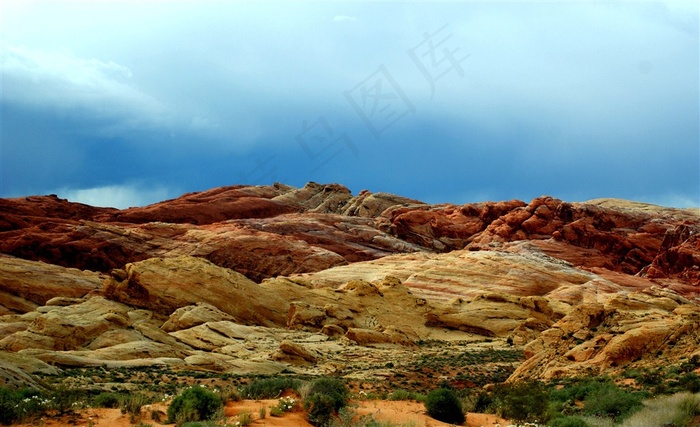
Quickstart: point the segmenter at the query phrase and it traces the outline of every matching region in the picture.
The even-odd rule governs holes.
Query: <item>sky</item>
[[[552,196],[572,202],[610,196],[676,207],[700,206],[699,13],[697,1],[576,2],[537,1],[479,2],[198,2],[194,1],[46,2],[3,0],[0,4],[0,198],[52,193],[73,201],[120,208],[143,205],[214,187],[239,184],[267,185],[278,182],[301,187],[308,181],[344,184],[355,194],[362,190],[393,193],[431,203],[464,203]]]

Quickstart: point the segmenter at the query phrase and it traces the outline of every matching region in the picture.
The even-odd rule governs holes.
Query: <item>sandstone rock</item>
[[[184,330],[179,330],[171,333],[172,336],[187,345],[197,350],[212,351],[222,347],[236,345],[236,340],[209,328],[207,324],[203,324],[195,327]]]
[[[695,302],[700,275],[699,213],[610,200],[571,204],[546,196],[525,203],[518,201],[453,205],[430,205],[393,195],[364,191],[354,197],[345,186],[309,183],[302,189],[285,186],[227,187],[188,195],[146,207],[123,210],[92,208],[52,197],[0,200],[0,252],[77,268],[111,272],[109,276],[0,255],[0,348],[16,351],[19,356],[65,366],[139,366],[153,363],[223,372],[278,372],[293,363],[296,371],[314,375],[337,371],[346,359],[361,357],[378,363],[387,355],[422,351],[414,343],[418,340],[476,340],[473,332],[525,345],[526,360],[512,378],[543,378],[614,371],[628,365],[644,367],[678,360],[696,351],[700,328],[700,310]],[[271,354],[288,363],[268,361]]]
[[[529,359],[517,368],[509,380],[514,381],[530,378],[545,379],[564,376],[583,375],[597,375],[604,372],[618,372],[631,366],[642,368],[657,365],[661,354],[665,364],[679,363],[693,352],[700,337],[700,310],[696,304],[678,305],[670,312],[669,298],[659,298],[639,293],[631,293],[627,295],[608,295],[598,303],[585,303],[573,308],[570,313],[526,346],[524,352]]]
[[[339,325],[331,324],[325,324],[321,330],[321,333],[330,337],[339,337],[345,335],[346,331],[341,327]]]
[[[132,208],[113,214],[113,220],[120,222],[143,223],[158,221],[174,223],[207,224],[231,219],[250,218],[263,218],[296,211],[294,207],[277,202],[273,199],[281,194],[283,189],[271,187],[256,187],[235,186],[218,188],[202,192],[187,194],[175,199],[140,208]]]
[[[272,360],[283,361],[294,364],[307,362],[308,363],[314,363],[319,359],[318,355],[308,349],[297,343],[295,343],[289,340],[284,340],[280,342],[278,351],[272,355]]]
[[[233,317],[210,304],[204,303],[197,303],[197,304],[180,308],[174,311],[170,316],[168,320],[161,328],[166,332],[171,332],[194,327],[208,322],[227,321],[234,321]]]
[[[53,366],[66,367],[101,367],[109,369],[118,368],[127,368],[151,366],[161,366],[184,367],[185,363],[182,359],[170,357],[118,360],[108,360],[101,358],[91,357],[67,352],[36,349],[26,349],[19,352],[20,356],[26,356],[33,357]]]
[[[345,335],[349,340],[353,341],[358,344],[364,346],[374,344],[387,344],[393,342],[390,336],[381,332],[375,330],[356,328],[349,328]]]
[[[0,199],[0,232],[22,229],[29,226],[43,223],[48,218],[67,220],[91,219],[97,216],[104,216],[116,213],[117,209],[93,207],[83,204],[70,202],[55,195],[48,196],[33,196],[21,198],[5,199]]]
[[[288,368],[288,365],[279,362],[269,361],[242,360],[237,358],[221,354],[209,353],[200,353],[187,357],[185,361],[190,369],[194,369],[241,375],[276,375]]]
[[[676,277],[681,278],[684,282],[692,284],[696,287],[700,285],[700,225],[682,224],[671,230],[667,231],[661,244],[661,248],[651,264],[647,267],[646,274],[650,277],[654,278],[667,277]]]
[[[90,351],[72,351],[65,354],[69,354],[101,360],[140,360],[153,359],[172,358],[183,359],[192,353],[165,344],[141,340],[132,341],[113,345],[108,347],[104,347]]]
[[[305,303],[295,302],[290,304],[287,319],[287,327],[291,329],[300,329],[306,327],[317,328],[321,328],[327,319],[326,311],[320,307]]]
[[[56,297],[67,298],[81,298],[101,286],[103,277],[96,273],[65,268],[40,262],[30,261],[8,256],[0,255],[0,304],[9,311],[22,313],[30,311]]]
[[[439,309],[427,315],[427,322],[428,326],[460,330],[469,333],[491,337],[504,337],[511,336],[515,333],[532,337],[551,326],[554,321],[554,312],[546,309],[548,305],[544,299],[540,298],[534,300],[530,298],[522,299],[507,295],[484,293],[468,301],[458,299],[447,309]]]
[[[26,331],[17,332],[0,340],[0,348],[12,351],[18,351],[25,348],[35,348],[51,350],[71,350],[80,348],[109,330],[126,328],[131,324],[128,315],[128,307],[121,304],[98,297],[94,297],[80,304],[66,307],[55,307],[55,309],[36,318]]]
[[[304,278],[314,286],[337,287],[354,280],[363,280],[370,283],[379,281],[388,276],[395,277],[418,298],[444,302],[456,297],[470,299],[485,292],[494,292],[502,295],[531,296],[545,296],[563,287],[577,287],[599,278],[594,274],[575,268],[571,265],[531,249],[516,252],[496,251],[454,251],[444,254],[417,253],[388,256],[377,260],[335,267],[317,273],[294,276]],[[613,287],[615,292],[621,287]]]
[[[11,363],[0,358],[0,386],[4,387],[17,389],[30,388],[40,390],[45,388],[40,384],[31,376]]]
[[[672,331],[680,326],[679,324],[670,324],[666,322],[653,322],[644,324],[639,327],[628,331],[621,335],[612,337],[596,359],[592,360],[591,363],[600,363],[605,367],[610,367],[623,366],[630,362],[638,359],[645,355],[657,354],[665,340],[671,335]]]
[[[337,292],[348,292],[356,296],[361,297],[372,295],[383,297],[383,294],[379,291],[375,285],[366,281],[360,280],[353,280],[344,284],[337,288]]]
[[[350,202],[346,205],[342,213],[349,216],[358,216],[368,218],[375,218],[380,216],[388,209],[399,207],[407,207],[409,206],[416,207],[424,204],[419,201],[386,193],[372,193],[364,189]]]
[[[345,205],[343,200],[351,200],[352,196],[344,186],[311,184],[300,190],[277,184],[271,187],[226,187],[187,195],[150,206],[119,211],[112,209],[89,209],[85,206],[62,201],[60,209],[40,209],[32,204],[41,205],[43,199],[5,200],[0,205],[0,228],[4,214],[9,222],[4,230],[0,229],[0,251],[28,259],[46,261],[64,266],[106,272],[126,264],[160,256],[192,255],[206,258],[221,266],[236,269],[256,281],[282,274],[290,274],[321,270],[334,265],[380,257],[390,253],[422,250],[380,230],[373,219],[341,215]],[[23,221],[13,212],[35,212],[46,216]],[[383,194],[381,207],[402,199]],[[376,202],[373,209],[380,209]]]
[[[465,248],[471,237],[482,231],[494,220],[515,208],[526,204],[517,200],[510,202],[484,203],[459,206],[448,205],[442,206],[394,209],[390,211],[392,228],[395,235],[411,243],[441,251]]]
[[[285,325],[288,303],[236,272],[219,267],[203,259],[185,256],[173,258],[155,258],[126,266],[127,279],[120,281],[112,279],[106,281],[104,292],[107,297],[131,305],[152,310],[168,316],[177,309],[198,303],[207,303],[221,311],[230,315],[238,322],[244,324],[255,324],[267,326]]]

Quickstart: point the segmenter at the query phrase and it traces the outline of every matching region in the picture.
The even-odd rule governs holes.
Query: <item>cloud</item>
[[[112,61],[105,61],[93,58],[82,58],[65,51],[48,51],[0,42],[0,69],[3,81],[2,101],[20,105],[24,107],[53,110],[63,115],[84,115],[114,123],[115,120],[123,125],[138,126],[161,124],[166,115],[166,108],[155,99],[131,84],[132,72],[129,68]]]
[[[357,190],[389,191],[437,202],[530,197],[548,193],[564,199],[663,195],[671,189],[687,199],[698,195],[698,71],[697,2],[591,3],[484,2],[424,3],[282,3],[278,9],[252,2],[207,5],[191,2],[115,2],[29,4],[0,17],[6,44],[1,45],[3,150],[0,193],[21,195],[61,187],[77,191],[132,182],[162,183],[188,192],[238,182],[269,184],[273,179],[301,186],[308,180],[341,182]],[[343,94],[372,76],[382,63],[416,109],[375,138]],[[303,122],[314,123],[321,117],[329,123],[334,139],[346,135],[359,152],[357,156],[342,143],[316,147],[310,156],[298,142]],[[425,38],[445,27],[432,40],[437,62],[413,60],[407,50],[429,46]],[[461,63],[462,74],[452,70],[445,50],[469,57]],[[372,96],[373,85],[361,88]]]
[[[143,206],[174,197],[174,191],[165,187],[145,188],[135,185],[110,185],[107,186],[83,189],[75,189],[65,188],[54,191],[52,193],[73,202],[84,203],[92,206],[109,207],[113,207],[121,209],[137,206]]]

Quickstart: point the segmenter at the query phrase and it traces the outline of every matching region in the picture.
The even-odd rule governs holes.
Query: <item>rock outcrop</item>
[[[343,185],[310,183],[300,189],[284,185],[222,187],[147,206],[120,210],[75,204],[50,195],[0,201],[0,384],[41,386],[32,378],[33,373],[83,366],[130,367],[151,365],[241,374],[274,374],[287,370],[309,375],[340,372],[364,358],[377,375],[390,375],[381,368],[414,358],[435,355],[422,345],[431,341],[523,346],[526,357],[510,380],[612,372],[631,366],[654,366],[659,356],[672,363],[695,353],[700,332],[700,215],[696,212],[610,199],[571,204],[548,196],[526,203],[518,200],[454,205],[430,205],[392,194],[361,191],[356,197]]]
[[[107,298],[137,307],[148,309],[160,314],[168,316],[178,309],[199,303],[206,303],[233,317],[239,324],[254,324],[273,327],[285,325],[288,303],[277,295],[267,291],[241,274],[229,269],[225,269],[201,258],[181,256],[172,258],[154,258],[136,263],[126,265],[125,270],[114,271],[112,277],[105,282],[104,294]]]
[[[569,376],[596,375],[620,371],[632,365],[639,367],[652,367],[657,365],[660,357],[667,364],[677,363],[697,352],[697,343],[700,338],[700,307],[673,292],[650,287],[645,293],[615,294],[601,296],[598,302],[583,303],[577,306],[566,316],[541,333],[538,337],[525,346],[525,354],[528,359],[515,371],[509,380],[514,381],[530,378],[546,379]]]

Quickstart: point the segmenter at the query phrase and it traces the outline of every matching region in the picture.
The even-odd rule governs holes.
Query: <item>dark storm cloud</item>
[[[353,190],[389,191],[433,202],[464,202],[485,199],[528,198],[548,194],[573,201],[599,197],[621,197],[679,206],[699,205],[700,171],[698,116],[698,5],[692,2],[618,3],[298,3],[89,3],[59,2],[41,5],[5,1],[2,6],[2,196],[52,192],[86,202],[124,206],[147,203],[184,192],[237,183],[268,184],[275,180],[301,186],[308,180],[345,183]]]

